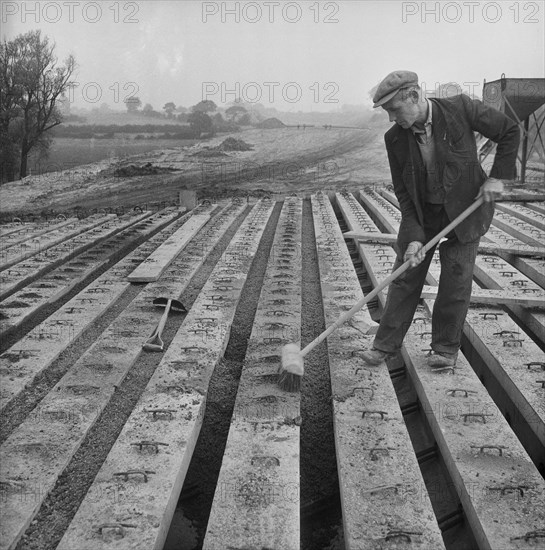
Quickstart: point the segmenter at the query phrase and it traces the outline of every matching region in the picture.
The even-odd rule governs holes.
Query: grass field
[[[168,149],[193,145],[198,140],[152,139],[143,139],[135,140],[133,135],[125,135],[111,139],[85,139],[55,138],[50,148],[48,160],[41,160],[34,158],[29,162],[29,175],[37,175],[51,172],[71,169],[77,166],[107,159],[122,159],[132,155],[144,153],[160,149]]]

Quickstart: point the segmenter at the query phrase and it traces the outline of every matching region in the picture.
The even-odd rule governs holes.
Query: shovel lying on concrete
[[[154,351],[159,352],[164,350],[164,343],[161,338],[162,333],[168,317],[170,310],[179,313],[187,313],[186,309],[180,301],[173,299],[160,297],[153,300],[153,304],[159,306],[164,306],[164,312],[156,328],[148,340],[143,345],[143,349],[147,351]]]

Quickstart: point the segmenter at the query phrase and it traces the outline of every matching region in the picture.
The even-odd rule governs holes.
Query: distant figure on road
[[[422,255],[421,248],[478,198],[483,194],[485,203],[455,228],[439,246],[441,266],[439,286],[432,317],[431,355],[428,360],[429,366],[446,367],[455,365],[471,294],[473,271],[480,237],[487,232],[494,214],[494,202],[503,192],[503,180],[514,180],[515,166],[520,137],[518,125],[504,114],[464,95],[438,99],[427,99],[422,96],[416,73],[408,71],[395,71],[386,76],[379,85],[373,99],[375,108],[383,107],[395,125],[384,135],[395,195],[399,202],[402,217],[396,248],[397,257],[393,270],[409,259],[412,266],[390,285],[384,310],[372,348],[363,353],[366,363],[377,365],[400,349],[417,307],[434,249]],[[479,163],[474,132],[478,132],[497,143],[496,155],[488,178]]]

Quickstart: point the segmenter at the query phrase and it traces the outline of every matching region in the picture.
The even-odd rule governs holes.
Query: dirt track
[[[200,197],[244,194],[261,194],[281,195],[314,191],[318,189],[340,189],[383,180],[388,171],[382,140],[369,130],[308,128],[304,130],[291,128],[274,130],[250,130],[234,135],[238,139],[242,139],[254,147],[252,151],[232,152],[220,157],[204,157],[197,154],[221,143],[227,136],[223,135],[191,147],[170,149],[147,153],[117,163],[108,161],[82,166],[72,170],[29,177],[23,180],[6,184],[1,188],[0,216],[6,221],[14,216],[47,214],[79,210],[91,211],[102,208],[129,208],[161,202],[170,203],[176,200],[179,189],[195,189]],[[132,177],[115,177],[114,170],[132,165],[143,169],[149,162],[157,170],[157,174]],[[172,173],[164,173],[167,168]]]

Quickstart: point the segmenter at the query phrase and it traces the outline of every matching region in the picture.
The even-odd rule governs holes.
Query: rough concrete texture
[[[272,203],[256,205],[225,252],[223,260],[219,262],[167,351],[97,476],[96,480],[60,544],[59,549],[86,548],[161,548],[164,543],[177,500],[201,425],[205,410],[208,381],[226,346],[232,321],[244,282],[266,221],[272,209]],[[112,493],[119,484],[129,482],[135,474],[137,479],[136,499],[129,495],[106,502],[101,509],[97,509],[94,496]],[[166,445],[155,445],[149,453],[149,445],[140,450],[134,447],[128,452],[132,442],[153,441]],[[227,269],[232,280],[227,290],[220,290],[215,279],[224,277]],[[116,477],[115,472],[137,470],[145,472]],[[114,522],[116,526],[101,530],[97,526]],[[134,526],[118,535],[125,522]],[[236,253],[242,243],[245,247],[244,254]]]
[[[302,204],[300,199],[289,199],[284,202],[270,255],[239,386],[230,429],[203,547],[208,550],[221,550],[227,546],[256,548],[270,546],[280,549],[295,550],[300,546],[300,487],[299,459],[300,393],[281,391],[273,378],[280,368],[280,349],[289,342],[300,342],[301,306],[301,256],[297,248],[288,241],[301,241]],[[276,291],[280,289],[284,290],[281,299]],[[287,265],[289,270],[278,269]]]

